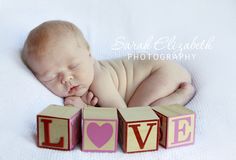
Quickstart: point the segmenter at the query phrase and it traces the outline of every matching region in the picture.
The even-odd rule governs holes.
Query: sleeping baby
[[[185,105],[194,96],[195,90],[191,83],[191,77],[187,70],[175,63],[170,61],[148,59],[144,60],[130,60],[126,57],[110,60],[105,60],[99,61],[93,58],[88,44],[80,30],[72,23],[64,21],[47,21],[33,29],[29,34],[23,48],[22,57],[25,63],[39,81],[53,93],[58,96],[64,98],[64,104],[76,106],[80,107],[93,106],[112,107],[121,108],[137,106],[153,106],[173,104],[180,104]]]

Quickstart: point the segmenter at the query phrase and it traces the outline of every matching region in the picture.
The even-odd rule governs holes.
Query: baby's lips
[[[69,91],[69,94],[73,94],[74,93],[78,90],[78,86],[76,86],[72,87]]]

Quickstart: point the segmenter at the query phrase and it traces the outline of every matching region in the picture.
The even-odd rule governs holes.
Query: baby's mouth
[[[75,90],[77,86],[73,86],[68,88],[68,93],[70,93],[74,90]]]
[[[79,89],[83,88],[82,87],[81,85],[77,85],[77,86],[70,87],[68,91],[69,94],[72,94]]]

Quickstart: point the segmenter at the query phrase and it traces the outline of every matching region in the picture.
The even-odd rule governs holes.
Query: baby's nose
[[[74,78],[73,76],[66,76],[62,78],[62,84],[67,84],[71,82]]]

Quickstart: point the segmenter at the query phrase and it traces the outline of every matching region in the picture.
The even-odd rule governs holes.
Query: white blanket
[[[96,159],[100,160],[107,159],[134,159],[139,160],[148,159],[171,160],[184,160],[235,159],[236,127],[235,113],[236,101],[235,83],[236,77],[235,70],[236,51],[235,47],[236,37],[236,3],[232,0],[194,0],[190,1],[184,0],[177,1],[137,0],[89,0],[85,1],[77,0],[48,1],[44,0],[36,1],[24,0],[20,1],[6,0],[0,0],[0,107],[0,160],[18,159],[27,160],[49,160]],[[36,115],[49,104],[62,104],[62,100],[51,93],[35,79],[29,70],[25,67],[20,58],[20,51],[27,34],[31,29],[44,21],[53,19],[59,19],[71,21],[81,28],[92,49],[92,55],[98,59],[104,59],[126,55],[135,51],[140,51],[137,47],[114,44],[118,36],[127,42],[139,44],[151,41],[175,38],[176,46],[196,40],[200,41],[213,39],[209,47],[194,49],[188,48],[184,50],[185,55],[196,55],[195,59],[187,60],[179,60],[192,74],[194,83],[197,89],[197,94],[187,106],[196,112],[197,116],[196,137],[194,145],[164,150],[161,146],[158,151],[132,154],[124,154],[119,147],[118,151],[114,153],[96,153],[82,152],[78,146],[72,151],[61,151],[37,148],[36,143]],[[163,53],[161,54],[179,53],[179,49],[170,47],[166,44],[160,44],[155,48],[143,48],[142,52]]]

